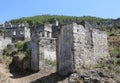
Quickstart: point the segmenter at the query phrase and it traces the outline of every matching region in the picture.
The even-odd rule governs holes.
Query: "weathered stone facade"
[[[45,59],[51,59],[52,57],[52,60],[55,60],[56,58],[56,40],[55,38],[51,38],[52,36],[52,25],[50,24],[46,24],[44,25],[31,27],[31,47],[32,51],[31,58],[31,68],[33,71],[37,71],[42,68],[43,68],[45,61]],[[48,53],[52,53],[50,54],[48,56]],[[54,57],[53,59],[52,56]]]
[[[45,59],[52,60],[54,61],[55,59],[57,62],[57,72],[62,75],[67,75],[74,72],[78,72],[82,69],[80,68],[89,68],[94,67],[95,64],[100,61],[100,59],[108,56],[107,43],[107,37],[106,33],[95,29],[88,23],[84,21],[79,24],[73,23],[61,26],[58,26],[58,22],[54,24],[35,25],[31,26],[30,27],[30,35],[31,39],[29,47],[31,48],[31,58],[30,62],[31,70],[35,71],[39,71],[43,67],[45,63]],[[10,36],[10,37],[20,39],[24,37],[25,38],[29,37],[29,31],[26,27],[22,27],[20,26],[16,28],[12,26],[8,26],[12,28],[5,28],[6,33],[5,36]],[[52,38],[54,37],[57,37],[57,46],[56,43],[56,38]],[[20,36],[20,31],[23,31],[21,35]],[[5,26],[7,25],[2,25]],[[10,31],[10,35],[9,33]]]
[[[62,26],[62,28],[59,36],[57,42],[57,71],[62,75],[67,75],[74,72],[80,72],[81,68],[90,68],[95,66],[95,64],[101,60],[99,59],[106,57],[108,55],[107,44],[107,37],[106,33],[92,28],[92,26],[88,23],[84,21],[80,23],[82,24],[77,24],[75,23],[69,24]]]
[[[7,37],[12,38],[12,41],[24,40],[25,39],[30,39],[30,29],[28,24],[18,24],[4,23],[6,24],[1,24],[0,26],[0,30],[4,31],[4,37]]]
[[[12,43],[12,39],[10,38],[5,37],[1,36],[0,37],[0,57],[3,53],[3,51],[7,45]]]
[[[3,50],[7,45],[12,43],[12,39],[7,37],[4,37],[2,34],[0,37],[0,50]]]

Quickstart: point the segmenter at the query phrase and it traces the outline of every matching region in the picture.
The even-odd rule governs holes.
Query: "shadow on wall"
[[[62,81],[66,78],[63,76],[61,76],[56,73],[53,73],[47,76],[45,76],[41,78],[31,82],[29,83],[56,83],[60,81]]]

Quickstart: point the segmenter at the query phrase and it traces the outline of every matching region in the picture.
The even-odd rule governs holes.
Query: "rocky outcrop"
[[[107,74],[103,71],[99,69],[95,69],[97,70],[93,70],[85,72],[81,74],[75,73],[71,74],[68,78],[68,83],[118,83],[114,80],[112,79],[114,78],[112,78]]]

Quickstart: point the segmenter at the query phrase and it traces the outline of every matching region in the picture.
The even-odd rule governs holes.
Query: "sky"
[[[120,0],[0,0],[0,11],[1,9],[0,16],[0,23],[4,23],[6,21],[10,21],[8,20],[24,17],[28,17],[38,15],[48,14],[53,15],[60,15],[77,16],[92,16],[104,18],[116,18],[120,17]]]

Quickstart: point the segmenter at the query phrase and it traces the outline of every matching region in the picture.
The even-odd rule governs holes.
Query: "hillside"
[[[25,17],[20,18],[16,19],[13,19],[8,22],[15,23],[28,23],[30,25],[35,25],[35,24],[39,25],[47,23],[54,23],[56,19],[57,20],[58,20],[60,25],[67,24],[67,23],[76,22],[78,23],[82,21],[82,20],[86,20],[87,21],[91,24],[94,25],[92,26],[103,31],[106,31],[109,35],[112,34],[116,34],[120,33],[120,31],[118,30],[120,27],[120,18],[116,19],[109,19],[111,18],[107,19],[97,17],[87,16],[83,16],[79,17],[75,16],[71,16],[57,15],[37,15],[39,16]]]
[[[75,16],[68,16],[60,15],[62,16],[58,15],[39,15],[37,16],[29,17],[25,17],[17,19],[14,19],[9,22],[14,23],[22,23],[37,24],[52,23],[55,21],[53,20],[58,20],[60,24],[64,24],[74,22],[78,22],[84,20],[88,21],[92,23],[96,23],[95,22],[98,24],[105,21],[111,21],[111,19],[105,19],[96,17],[86,16],[79,17]]]

